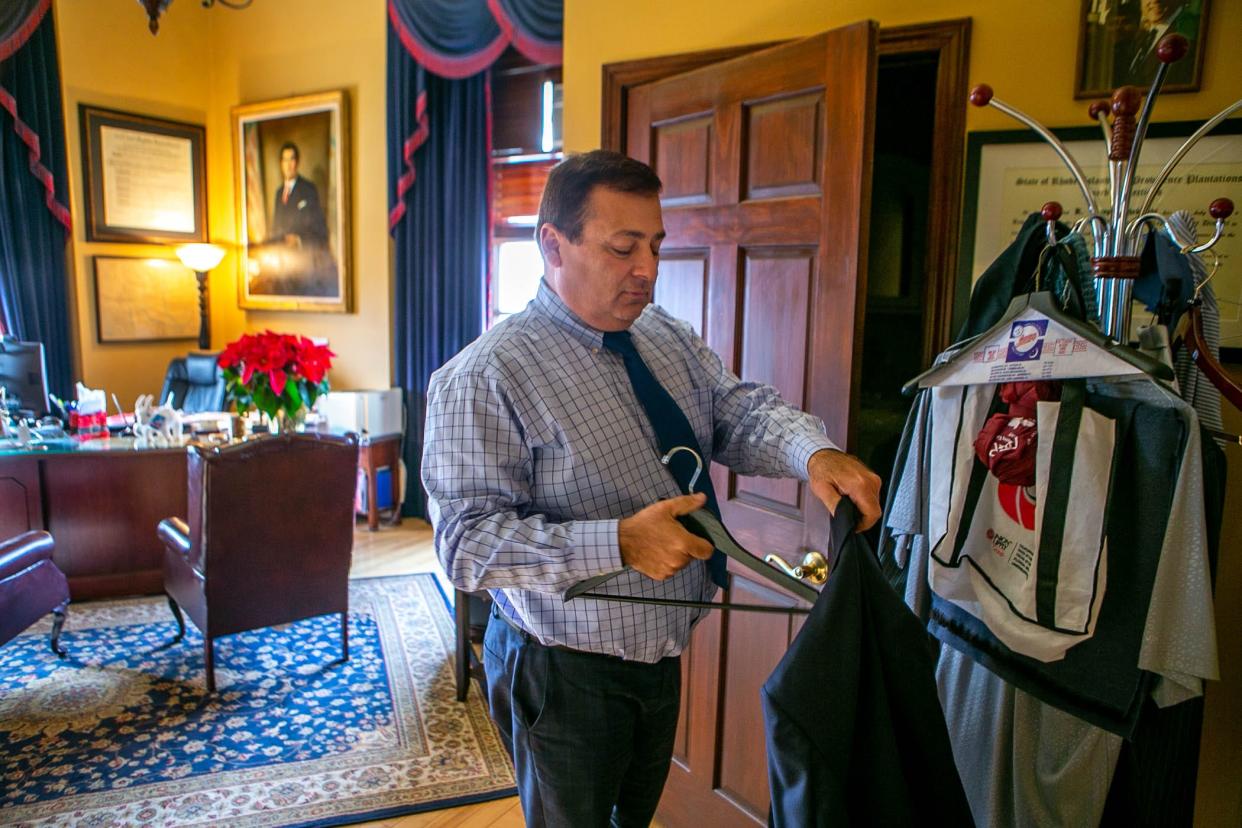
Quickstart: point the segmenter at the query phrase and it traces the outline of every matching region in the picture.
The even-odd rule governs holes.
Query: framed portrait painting
[[[87,241],[109,242],[174,243],[207,241],[207,226],[204,143],[205,131],[203,126],[79,104],[79,116],[82,137]]]
[[[1116,87],[1127,85],[1148,89],[1159,65],[1155,46],[1164,35],[1174,33],[1184,36],[1190,45],[1187,55],[1171,65],[1161,93],[1197,91],[1200,87],[1209,0],[1082,0],[1079,24],[1079,37],[1075,93],[1076,98],[1108,97]]]
[[[349,312],[351,304],[349,133],[347,94],[342,90],[233,107],[232,113],[241,273],[238,281],[239,303],[242,308],[330,312]]]
[[[1027,130],[970,133],[968,141],[961,246],[955,306],[955,324],[961,324],[973,284],[1015,237],[1026,217],[1049,201],[1059,201],[1065,210],[1062,221],[1071,224],[1086,215],[1086,206],[1076,183],[1049,145]],[[1154,198],[1151,209],[1165,215],[1184,209],[1196,218],[1199,241],[1207,241],[1215,230],[1207,208],[1215,198],[1226,197],[1242,204],[1242,118],[1225,121],[1200,140],[1181,160]],[[1220,241],[1202,256],[1209,268],[1218,257],[1221,265],[1212,283],[1220,310],[1222,359],[1242,362],[1242,245],[1242,236],[1231,218]],[[1163,166],[1201,122],[1152,123],[1142,147],[1131,210],[1137,210]],[[1053,129],[1081,166],[1102,213],[1111,213],[1106,150],[1099,127]],[[1152,315],[1136,303],[1133,318],[1138,324]]]

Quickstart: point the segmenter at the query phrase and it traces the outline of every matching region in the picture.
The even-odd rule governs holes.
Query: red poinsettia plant
[[[330,387],[326,375],[335,354],[324,345],[318,345],[306,337],[267,331],[255,334],[245,334],[227,346],[218,359],[230,394],[241,410],[256,408],[274,421],[283,413],[287,418],[298,419]]]

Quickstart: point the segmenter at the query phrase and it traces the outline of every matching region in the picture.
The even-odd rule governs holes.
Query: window
[[[511,49],[494,66],[492,84],[493,140],[492,161],[492,238],[490,280],[487,302],[487,323],[489,327],[511,314],[523,310],[537,292],[544,265],[533,237],[540,198],[549,170],[561,157],[561,67],[533,64]]]

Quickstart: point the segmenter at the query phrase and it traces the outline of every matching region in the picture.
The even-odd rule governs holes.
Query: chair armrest
[[[53,536],[44,531],[28,531],[0,543],[0,579],[6,578],[42,560],[51,559],[54,548]]]
[[[176,517],[170,517],[160,522],[157,529],[158,535],[168,549],[178,552],[188,557],[191,547],[189,535],[189,528],[186,522]]]

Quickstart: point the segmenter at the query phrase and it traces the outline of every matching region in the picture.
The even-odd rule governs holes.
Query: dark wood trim
[[[934,130],[929,207],[928,238],[923,347],[924,364],[950,344],[953,298],[958,264],[957,227],[961,214],[963,169],[966,141],[965,131],[971,19],[964,18],[879,29],[879,56],[932,52],[938,56],[936,120]],[[626,152],[624,129],[627,96],[632,87],[774,46],[786,41],[776,41],[606,64],[602,68],[601,148]]]
[[[951,326],[959,249],[957,243],[962,201],[962,181],[966,141],[966,119],[971,19],[963,18],[880,30],[880,55],[931,53],[937,54],[936,105],[930,178],[925,271],[923,365],[951,344]]]

